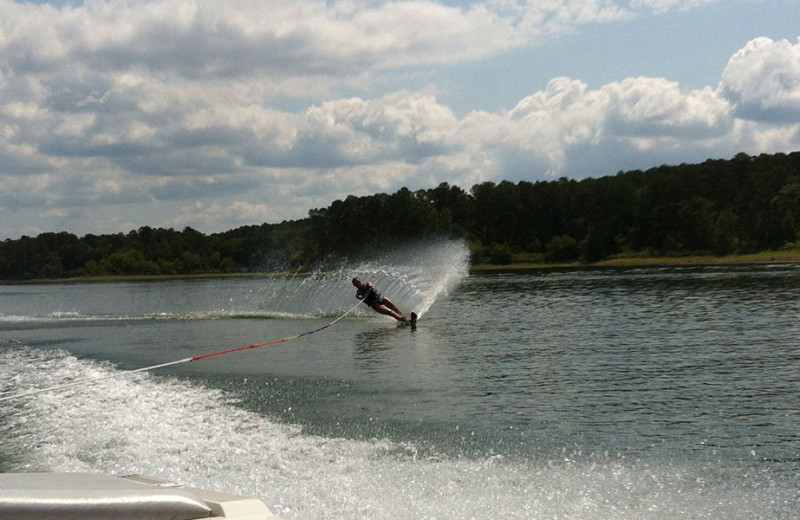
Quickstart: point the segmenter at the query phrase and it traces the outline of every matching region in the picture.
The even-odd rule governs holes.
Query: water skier
[[[355,297],[363,302],[378,313],[393,317],[397,320],[405,323],[413,325],[416,320],[416,315],[411,312],[411,320],[408,320],[390,299],[382,295],[375,288],[371,282],[362,282],[359,277],[354,277],[352,283],[357,289]]]

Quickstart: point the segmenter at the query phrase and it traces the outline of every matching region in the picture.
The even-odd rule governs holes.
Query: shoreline
[[[791,264],[800,263],[800,251],[770,251],[750,254],[718,256],[710,255],[696,255],[681,257],[667,257],[633,256],[612,258],[588,264],[578,262],[562,263],[543,263],[481,264],[470,265],[469,270],[471,274],[498,271],[611,268],[662,267],[695,267],[737,265],[748,265]],[[87,276],[51,279],[11,280],[0,280],[0,285],[92,283],[141,282],[190,279],[227,278],[255,278],[291,275],[307,275],[311,272],[246,272],[244,273],[210,273],[147,275],[121,275]]]
[[[267,272],[249,272],[247,273],[206,273],[184,274],[142,275],[112,275],[90,276],[80,276],[65,278],[41,279],[19,280],[0,280],[0,285],[50,284],[93,283],[138,282],[154,282],[171,280],[194,279],[229,278],[250,278],[280,276],[297,273]]]

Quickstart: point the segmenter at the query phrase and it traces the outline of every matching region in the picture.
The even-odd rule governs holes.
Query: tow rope
[[[260,343],[253,344],[195,356],[155,365],[141,368],[117,372],[113,374],[105,376],[75,381],[65,384],[33,390],[28,392],[4,396],[0,396],[0,402],[27,397],[47,392],[98,382],[104,380],[120,377],[132,373],[149,371],[169,366],[196,361],[208,358],[245,350],[257,348],[289,341],[301,338],[324,330],[332,326],[354,311],[363,301],[359,302],[343,314],[331,322],[321,327],[298,334]]]

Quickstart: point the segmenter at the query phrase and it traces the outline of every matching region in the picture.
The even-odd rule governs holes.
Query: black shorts
[[[377,296],[379,297],[372,298],[370,301],[366,302],[368,306],[374,309],[384,304],[384,298],[381,296]]]

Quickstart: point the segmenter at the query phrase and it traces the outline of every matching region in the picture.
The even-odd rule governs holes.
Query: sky
[[[434,188],[444,182],[469,190],[475,183],[597,177],[663,165],[800,150],[800,2],[796,0],[489,0],[485,1],[277,0],[0,0],[0,240],[63,230],[77,235],[128,232],[143,226],[183,229],[188,226],[207,234],[249,225],[306,218],[308,212],[349,196]]]

